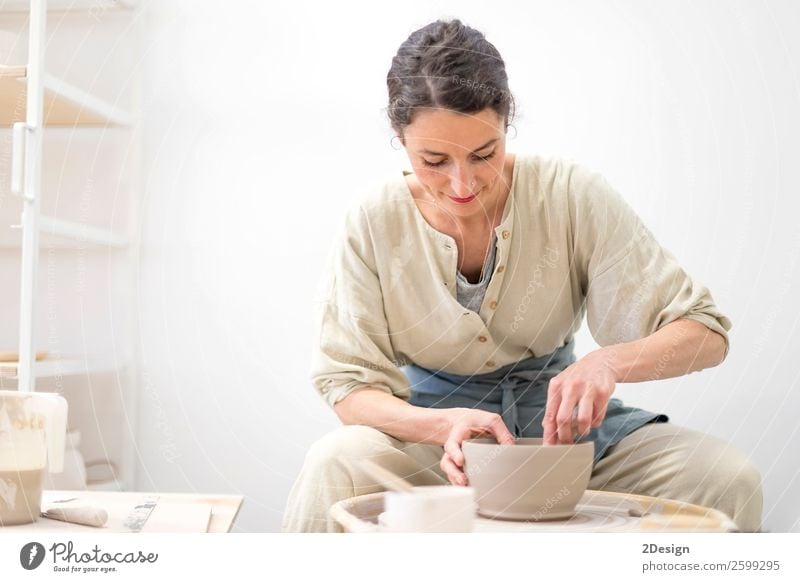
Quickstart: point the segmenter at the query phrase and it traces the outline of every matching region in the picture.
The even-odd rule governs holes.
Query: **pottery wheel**
[[[503,532],[583,532],[698,531],[720,532],[737,531],[735,525],[728,516],[717,510],[671,500],[632,494],[587,490],[577,505],[575,513],[568,518],[536,521],[507,520],[477,516],[473,528],[474,533]],[[331,514],[348,532],[378,532],[377,516],[384,510],[383,491],[355,497],[338,502],[331,507]]]
[[[637,501],[631,499],[611,497],[597,491],[586,491],[577,506],[575,513],[569,518],[557,520],[537,521],[505,520],[497,518],[476,517],[474,532],[531,532],[578,531],[582,532],[603,531],[641,531],[640,517],[644,510]]]

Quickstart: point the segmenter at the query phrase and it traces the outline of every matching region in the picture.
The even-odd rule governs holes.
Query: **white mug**
[[[474,488],[468,487],[444,485],[440,486],[415,486],[412,492],[387,491],[384,495],[384,512],[379,517],[379,524],[385,532],[467,533],[472,531],[477,510]]]

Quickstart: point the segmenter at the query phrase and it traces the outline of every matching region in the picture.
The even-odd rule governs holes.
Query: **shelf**
[[[125,10],[134,8],[136,4],[136,0],[48,0],[47,5],[48,11],[52,12],[63,11],[89,11],[95,13],[102,13],[108,10]],[[0,12],[28,12],[30,8],[30,0],[0,0]]]
[[[64,238],[70,239],[75,242],[80,243],[84,242],[92,244],[119,248],[123,248],[127,246],[127,240],[123,237],[114,234],[107,229],[79,223],[42,216],[41,215],[39,224],[41,232]]]
[[[80,248],[88,250],[92,248],[99,248],[124,249],[128,247],[128,242],[126,238],[115,234],[108,229],[87,224],[41,216],[39,220],[39,244],[40,250],[51,247],[56,248],[75,249]],[[12,248],[16,249],[21,248],[22,236],[20,225],[16,224],[11,225],[5,224],[0,231],[0,249]]]
[[[56,78],[47,74],[43,75],[45,126],[87,126],[130,125],[130,117],[114,106]],[[27,91],[25,66],[10,66],[0,65],[0,126],[9,126],[16,122],[25,120]]]
[[[104,365],[82,359],[54,358],[47,358],[35,361],[34,370],[34,375],[38,378],[75,375],[112,371],[116,366]],[[15,361],[13,362],[0,362],[0,378],[18,379],[19,362]]]

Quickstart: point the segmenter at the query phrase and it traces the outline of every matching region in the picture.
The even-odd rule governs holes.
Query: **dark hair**
[[[415,112],[425,108],[443,108],[462,113],[477,113],[489,107],[505,119],[506,131],[514,114],[514,100],[509,90],[504,61],[495,47],[485,39],[483,33],[465,25],[457,18],[449,21],[437,20],[412,33],[397,51],[387,77],[389,100],[388,115],[392,127],[402,140],[405,127],[409,125]]]

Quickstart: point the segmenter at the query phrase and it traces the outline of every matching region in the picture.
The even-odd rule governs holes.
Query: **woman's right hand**
[[[439,466],[445,473],[452,484],[465,486],[469,484],[463,470],[464,456],[460,444],[465,440],[488,435],[493,436],[499,444],[515,444],[515,439],[504,423],[500,415],[477,409],[455,408],[448,411],[451,427],[446,441],[444,445],[444,453]]]

